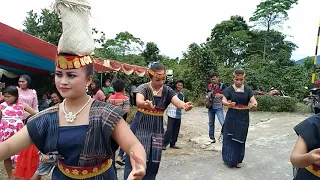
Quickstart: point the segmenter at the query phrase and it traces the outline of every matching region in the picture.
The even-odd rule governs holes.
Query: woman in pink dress
[[[19,154],[17,161],[15,170],[13,174],[14,177],[24,179],[30,179],[34,174],[39,164],[39,153],[38,155],[39,150],[33,145],[21,152]],[[19,102],[22,102],[29,105],[33,109],[37,111],[38,111],[38,102],[36,90],[30,89],[31,84],[31,80],[30,76],[26,75],[21,75],[18,82],[19,86],[18,88],[19,94]],[[26,111],[23,115],[23,119],[26,124],[28,117],[31,115],[27,112]]]
[[[101,83],[99,79],[93,79],[93,80],[90,86],[90,94],[91,94],[93,99],[97,100],[102,101],[104,102],[106,99],[106,98],[102,90],[101,89]]]
[[[8,86],[8,87],[4,89],[4,93],[3,94],[4,98],[4,102],[0,104],[0,108],[2,116],[0,123],[0,142],[3,142],[20,130],[23,126],[23,114],[24,110],[33,115],[37,113],[36,111],[32,109],[29,105],[22,103],[18,102],[18,89],[14,86]],[[9,178],[10,179],[12,175],[12,163],[11,159],[7,159],[4,161],[4,165]]]
[[[38,111],[38,103],[37,94],[35,90],[34,89],[30,89],[31,84],[31,80],[30,76],[26,75],[21,75],[18,82],[19,86],[18,88],[19,94],[19,102],[22,102],[29,105],[33,109],[37,111]],[[26,112],[23,115],[23,120],[26,120],[30,114]]]

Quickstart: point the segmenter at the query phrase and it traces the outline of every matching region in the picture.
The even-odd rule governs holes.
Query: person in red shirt
[[[124,95],[125,91],[125,83],[124,81],[119,79],[119,80],[114,81],[112,85],[115,91],[116,92],[112,95],[110,95],[106,102],[109,103],[110,103],[118,107],[119,108],[123,109],[126,113],[127,114],[123,115],[123,119],[126,120],[127,116],[130,111],[130,98]],[[120,165],[122,166],[126,163],[124,162],[125,158],[124,151],[121,149],[120,148],[118,156],[115,162]],[[118,148],[119,147],[115,145],[113,154],[115,154],[115,152]],[[115,158],[114,156],[113,158]]]
[[[112,84],[115,91],[115,93],[108,98],[107,102],[112,104],[118,107],[119,108],[123,109],[127,114],[130,112],[130,101],[128,96],[124,95],[125,91],[125,83],[124,81],[119,79],[120,80],[117,80]],[[128,115],[125,115],[124,119],[126,119],[126,116]]]

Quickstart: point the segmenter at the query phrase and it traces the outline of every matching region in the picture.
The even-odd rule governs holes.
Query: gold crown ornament
[[[166,76],[166,70],[164,69],[163,71],[157,72],[154,71],[150,68],[148,68],[148,73],[154,77],[159,78],[165,78]]]
[[[88,55],[81,56],[69,55],[57,55],[56,60],[56,67],[64,70],[71,69],[78,69],[86,66],[90,64],[94,64],[95,61],[94,60],[92,56]]]

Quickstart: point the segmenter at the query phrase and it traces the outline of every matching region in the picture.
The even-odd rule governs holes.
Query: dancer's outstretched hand
[[[143,176],[144,177],[146,173],[146,165],[139,157],[134,154],[134,152],[132,152],[130,153],[130,157],[133,167],[132,165],[132,170],[127,180],[142,180]]]

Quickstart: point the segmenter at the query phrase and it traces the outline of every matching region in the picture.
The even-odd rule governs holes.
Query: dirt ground
[[[181,128],[177,145],[183,148],[179,150],[176,150],[168,148],[164,153],[164,157],[159,174],[158,179],[169,179],[182,179],[175,176],[175,172],[170,173],[170,168],[173,169],[177,164],[186,163],[186,171],[189,167],[187,162],[198,161],[202,158],[206,159],[209,157],[213,159],[219,155],[221,150],[221,143],[209,144],[208,141],[208,120],[207,109],[202,107],[197,107],[191,111],[183,113]],[[278,136],[291,132],[291,140],[288,146],[292,144],[293,134],[292,127],[297,123],[311,115],[309,114],[285,113],[263,112],[250,112],[250,126],[247,146],[258,146],[256,142],[257,139],[266,138],[278,133],[279,132],[284,132]],[[217,140],[220,134],[221,127],[217,119],[215,132]],[[2,163],[0,166],[0,179],[6,179],[5,172]],[[123,179],[123,167],[119,167],[119,179]],[[272,127],[273,131],[266,130],[272,126],[279,127],[279,129]],[[204,162],[202,169],[209,166]],[[209,177],[203,176],[204,179],[216,179]],[[182,178],[185,179],[200,179],[198,178]],[[262,133],[256,131],[260,128]],[[50,179],[46,176],[45,180]],[[257,149],[261,148],[259,145]]]

